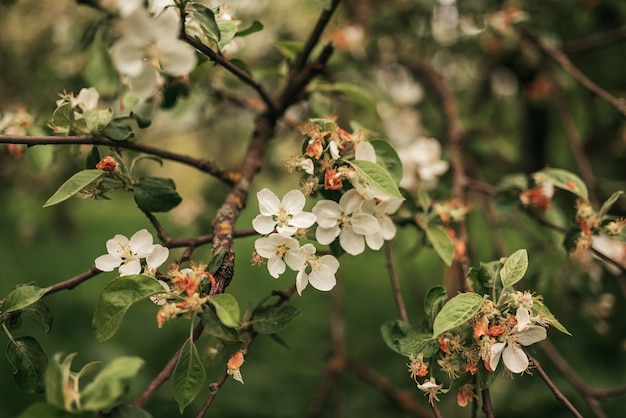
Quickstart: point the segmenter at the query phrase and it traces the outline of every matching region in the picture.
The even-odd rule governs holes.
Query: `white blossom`
[[[385,240],[387,241],[391,240],[395,237],[397,229],[390,215],[394,214],[399,209],[403,202],[402,199],[393,198],[388,200],[379,202],[372,200],[367,200],[362,203],[361,207],[361,211],[373,215],[378,221],[380,225],[380,230],[375,232],[370,233],[365,236],[367,244],[369,247],[376,250],[381,248]]]
[[[344,194],[340,199],[339,203],[329,200],[322,200],[317,203],[312,210],[317,217],[318,227],[316,231],[316,238],[319,243],[325,245],[333,242],[338,236],[341,247],[348,253],[352,255],[357,255],[363,252],[365,248],[365,236],[379,232],[381,227],[378,221],[373,215],[361,212],[360,207],[364,199],[355,189],[351,189]]]
[[[316,217],[313,213],[303,211],[306,199],[303,193],[298,190],[292,190],[286,193],[282,201],[270,190],[265,188],[257,193],[259,204],[260,213],[252,222],[253,227],[259,234],[270,234],[275,228],[278,233],[289,236],[293,235],[300,228],[307,228],[311,226],[315,223]]]
[[[152,96],[158,80],[159,71],[175,76],[182,76],[188,74],[196,65],[195,53],[192,47],[178,38],[179,26],[179,18],[176,12],[170,7],[153,19],[144,8],[139,8],[123,20],[124,36],[114,44],[111,51],[114,62],[120,72],[128,77],[131,90],[140,98],[145,99]]]
[[[272,277],[277,278],[286,271],[286,266],[295,271],[301,270],[306,260],[306,255],[301,252],[299,242],[294,238],[276,233],[272,233],[267,237],[261,237],[255,241],[255,250],[260,256],[268,259],[267,263],[269,272]]]
[[[399,148],[398,152],[403,168],[403,177],[400,183],[400,187],[409,189],[413,189],[419,185],[423,185],[426,187],[431,187],[435,185],[439,176],[445,173],[449,167],[449,162],[441,160],[442,150],[439,141],[433,138],[420,137],[404,148]]]
[[[318,290],[325,291],[329,291],[335,286],[336,282],[335,274],[339,267],[339,262],[333,255],[324,255],[320,257],[315,255],[316,250],[313,244],[305,244],[301,249],[301,253],[305,255],[306,261],[303,267],[298,271],[296,279],[296,289],[300,295],[309,283]]]
[[[135,233],[129,240],[125,235],[118,234],[106,242],[107,254],[98,257],[95,261],[96,268],[102,271],[112,271],[119,266],[119,271],[120,275],[132,275],[141,273],[141,259],[145,258],[147,269],[155,270],[164,263],[169,255],[169,250],[165,247],[159,244],[153,244],[153,237],[145,228]]]
[[[495,372],[501,357],[507,369],[514,373],[522,373],[528,368],[529,362],[528,357],[520,346],[527,346],[543,340],[547,337],[546,329],[537,325],[531,325],[530,316],[527,308],[519,307],[516,314],[517,326],[511,334],[505,336],[505,341],[495,343],[491,346],[489,360],[489,368]]]

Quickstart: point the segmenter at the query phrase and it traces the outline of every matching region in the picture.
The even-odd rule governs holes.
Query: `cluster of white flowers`
[[[167,4],[163,2],[156,2],[153,6],[158,13],[155,18],[143,7],[135,5],[136,1],[129,5],[120,6],[121,24],[123,35],[113,46],[111,52],[113,60],[120,73],[127,77],[127,81],[132,91],[141,99],[147,99],[153,95],[156,87],[159,83],[160,73],[176,76],[186,76],[195,66],[197,61],[194,50],[191,46],[179,39],[180,19],[174,8],[164,8]]]
[[[106,246],[108,253],[98,257],[95,261],[96,268],[102,271],[112,271],[117,267],[121,276],[140,274],[142,270],[141,259],[145,259],[144,274],[153,275],[157,268],[163,264],[167,259],[169,255],[169,250],[165,247],[159,244],[153,244],[153,237],[146,229],[142,229],[134,234],[129,240],[125,235],[118,234],[106,242]]]
[[[438,178],[449,170],[449,163],[441,159],[442,155],[442,148],[439,141],[425,136],[425,131],[420,122],[420,114],[413,106],[423,98],[422,86],[414,80],[407,68],[397,65],[392,65],[378,71],[377,78],[379,83],[392,99],[392,104],[382,103],[376,107],[383,122],[386,133],[397,152],[403,167],[403,176],[399,186],[413,192],[421,187],[430,189],[436,186]]]
[[[255,243],[256,253],[267,260],[268,269],[272,277],[277,278],[286,271],[287,267],[297,272],[296,287],[299,295],[309,283],[318,290],[327,291],[332,289],[336,283],[335,274],[340,266],[338,260],[332,255],[317,256],[315,246],[310,243],[301,245],[299,239],[306,235],[306,230],[318,222],[314,237],[318,243],[324,245],[330,244],[338,238],[340,246],[348,254],[357,255],[365,251],[365,245],[374,250],[380,249],[385,241],[395,237],[396,228],[390,217],[401,205],[402,199],[390,199],[379,201],[363,197],[356,189],[352,189],[343,194],[338,203],[332,200],[322,200],[316,203],[311,212],[303,211],[306,201],[304,194],[298,190],[291,190],[280,200],[273,192],[266,188],[257,193],[260,213],[253,221],[253,227],[257,232],[266,236],[257,239]]]

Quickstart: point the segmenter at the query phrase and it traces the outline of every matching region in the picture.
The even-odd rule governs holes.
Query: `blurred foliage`
[[[484,27],[503,3],[499,1],[362,0],[344,2],[326,32],[337,48],[322,79],[327,83],[354,83],[370,93],[378,107],[355,104],[355,97],[325,88],[310,93],[308,104],[295,106],[287,115],[287,122],[335,113],[343,127],[354,121],[382,135],[389,135],[379,105],[393,101],[377,79],[377,73],[390,66],[420,61],[437,69],[454,89],[466,135],[463,156],[469,177],[494,185],[510,173],[530,173],[549,166],[580,172],[553,100],[560,94],[570,109],[598,183],[593,187],[600,201],[626,186],[626,126],[620,115],[514,34],[498,35]],[[468,251],[472,267],[525,247],[531,261],[524,285],[542,295],[559,321],[567,326],[573,338],[550,330],[548,337],[585,383],[597,389],[625,384],[626,369],[626,307],[623,293],[611,272],[593,259],[583,269],[564,250],[562,234],[550,231],[500,197],[490,205],[487,197],[473,193],[468,219]],[[0,295],[4,296],[18,284],[34,282],[45,287],[87,270],[113,233],[130,234],[150,224],[126,193],[112,193],[112,201],[71,200],[45,210],[40,207],[65,179],[85,167],[88,147],[54,147],[54,164],[38,173],[0,147],[0,272]],[[96,10],[68,1],[17,0],[0,2],[0,115],[22,105],[44,126],[51,117],[59,91],[77,91],[88,85],[83,69],[92,39],[103,17]],[[315,397],[329,353],[329,294],[310,291],[292,302],[303,313],[280,336],[290,348],[281,347],[269,338],[257,338],[242,368],[246,384],[226,383],[210,413],[222,417],[291,417],[304,415]],[[120,355],[137,356],[146,360],[130,396],[139,394],[178,348],[188,329],[185,321],[173,321],[157,331],[154,307],[144,303],[132,308],[117,336],[104,343],[96,343],[90,323],[98,295],[113,275],[106,272],[74,289],[45,298],[54,316],[53,330],[46,335],[26,318],[16,335],[36,335],[48,355],[77,352],[76,365],[96,360],[107,362]],[[251,90],[207,60],[191,76],[196,87],[155,114],[152,126],[140,132],[142,142],[217,162],[223,167],[236,169],[252,129],[253,114],[222,94],[232,90],[237,97],[251,98]],[[626,92],[623,64],[626,54],[626,41],[622,39],[580,51],[583,42],[626,26],[626,3],[621,0],[522,1],[512,2],[529,14],[524,25],[570,54],[573,63],[588,77],[618,97]],[[370,252],[355,258],[343,258],[338,280],[341,284],[347,346],[350,357],[374,369],[399,388],[412,391],[426,409],[426,400],[407,375],[406,359],[388,350],[379,333],[380,324],[397,317],[383,254]],[[286,66],[273,42],[304,40],[324,2],[231,0],[245,28],[258,19],[264,29],[241,40],[235,54],[271,92],[282,82]],[[138,170],[175,180],[183,203],[160,219],[176,238],[207,233],[227,187],[188,168],[166,161],[162,167],[145,161]],[[423,298],[429,288],[447,281],[450,274],[417,228],[407,225],[400,230],[394,245],[399,277],[411,321],[421,322]],[[492,398],[497,417],[570,416],[537,376],[524,376],[492,385]],[[384,396],[348,373],[341,380],[322,416],[409,416]],[[236,276],[229,288],[243,306],[256,304],[265,294],[292,286],[292,278],[271,279],[264,268],[250,266],[253,238],[236,240]],[[270,184],[276,192],[296,187],[297,176],[285,176],[282,161],[300,148],[301,134],[286,122],[266,151],[267,161],[254,189]],[[425,98],[410,107],[421,115],[416,133],[446,140],[446,121],[426,82],[422,82]],[[12,382],[9,362],[0,361],[3,382],[2,416],[13,417],[43,396],[26,394]],[[586,417],[591,412],[569,382],[536,349],[535,354],[560,389]],[[167,382],[146,405],[155,418],[180,415]],[[562,225],[574,219],[574,198],[559,193],[545,217]],[[213,339],[205,338],[198,343],[211,382],[223,372],[226,357],[210,358]],[[470,416],[470,410],[459,410],[452,395],[441,401],[443,416]],[[624,395],[601,402],[607,416],[622,416]],[[448,173],[430,193],[435,200],[450,198],[451,177]],[[236,226],[248,229],[257,209],[252,202]],[[361,30],[363,37],[351,45],[345,27]],[[193,416],[203,403],[206,391],[182,415]],[[620,199],[610,213],[626,216],[626,200]],[[196,250],[194,259],[211,260],[210,247]],[[422,74],[414,70],[411,75],[420,83]]]

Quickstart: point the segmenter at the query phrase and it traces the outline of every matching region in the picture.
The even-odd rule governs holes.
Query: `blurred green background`
[[[365,0],[346,1],[329,27],[329,34],[353,24],[366,33],[353,49],[339,47],[324,77],[330,81],[353,81],[369,90],[379,104],[390,100],[376,80],[377,71],[409,54],[449,74],[447,81],[454,86],[467,135],[465,150],[470,176],[495,185],[506,173],[535,171],[549,165],[579,172],[550,97],[534,101],[527,92],[540,73],[550,71],[562,86],[598,182],[596,190],[601,200],[626,186],[626,125],[616,112],[513,38],[468,35],[459,28],[471,19],[480,29],[501,3],[490,1]],[[595,262],[601,273],[593,277],[570,259],[562,245],[562,236],[547,231],[522,213],[476,194],[468,220],[471,266],[527,247],[531,265],[522,285],[545,296],[545,303],[574,336],[570,338],[550,329],[549,338],[584,382],[595,389],[626,384],[626,304],[614,276]],[[114,192],[110,201],[71,200],[47,209],[40,207],[64,180],[84,166],[84,151],[77,147],[55,148],[54,164],[36,173],[24,158],[14,160],[2,145],[0,159],[0,298],[23,282],[47,286],[86,271],[105,250],[105,241],[118,233],[129,236],[143,227],[153,231],[147,219],[137,210],[131,196]],[[50,117],[58,92],[86,87],[81,71],[89,44],[87,35],[102,14],[70,1],[45,2],[20,0],[0,2],[0,115],[25,105],[42,127]],[[291,346],[289,350],[262,336],[255,341],[242,368],[245,386],[228,380],[207,416],[304,417],[314,399],[329,355],[329,295],[310,288],[290,302],[303,312],[293,325],[279,335]],[[54,316],[53,330],[47,335],[27,318],[14,335],[35,335],[48,355],[77,352],[75,369],[92,360],[108,361],[120,355],[138,355],[146,360],[130,398],[142,391],[180,345],[188,330],[186,320],[172,321],[157,330],[155,305],[145,303],[132,307],[118,335],[103,344],[95,342],[90,323],[99,292],[115,274],[106,272],[73,289],[45,298]],[[198,89],[172,109],[158,111],[153,126],[139,134],[144,143],[219,161],[221,166],[236,169],[252,127],[252,113],[221,101],[215,91],[224,87],[248,98],[251,92],[210,64],[196,77]],[[368,250],[358,257],[342,257],[338,276],[349,356],[384,376],[398,388],[409,390],[427,411],[427,402],[406,372],[406,359],[387,349],[380,336],[380,324],[397,317],[383,254]],[[271,43],[278,39],[303,39],[324,2],[232,1],[234,12],[244,27],[258,18],[266,29],[244,41],[238,54],[270,88],[280,83],[282,60]],[[529,13],[528,26],[564,49],[579,40],[625,27],[626,5],[621,1],[570,1],[558,2],[513,2]],[[179,164],[142,162],[139,170],[174,179],[184,202],[170,214],[158,216],[173,237],[184,237],[211,232],[211,220],[228,189],[204,176]],[[421,322],[423,296],[431,286],[442,284],[447,270],[415,226],[400,228],[394,247],[400,282],[411,321]],[[521,376],[511,381],[502,378],[491,388],[496,416],[570,416],[537,376]],[[409,417],[377,390],[346,372],[334,388],[322,417]],[[250,266],[254,237],[236,240],[236,275],[228,290],[244,306],[252,306],[273,291],[292,286],[296,273],[272,280],[265,267]],[[572,55],[576,65],[597,83],[619,97],[626,89],[626,43],[622,40]],[[281,161],[299,149],[301,138],[297,131],[283,125],[266,153],[266,163],[253,191],[269,186],[279,195],[298,185],[297,175],[286,176]],[[291,117],[332,111],[346,125],[351,119],[383,133],[386,127],[374,108],[356,105],[343,96],[312,94],[310,108],[298,108]],[[43,397],[22,393],[13,382],[11,365],[3,358],[0,363],[1,382],[0,417],[13,417]],[[421,132],[445,141],[445,122],[435,99],[427,97],[412,107],[421,115]],[[145,406],[156,418],[180,415],[167,382]],[[536,349],[535,354],[557,385],[586,417],[590,411],[569,382]],[[226,357],[209,358],[215,341],[203,337],[198,346],[206,363],[209,383],[223,373]],[[573,199],[559,194],[547,217],[563,224],[573,216]],[[456,8],[456,39],[435,34],[434,17],[453,13]],[[470,408],[459,409],[453,395],[440,397],[443,416],[471,416]],[[601,402],[607,416],[622,416],[624,395]],[[445,175],[431,194],[438,199],[449,198],[450,174]],[[253,198],[236,227],[248,228],[258,209]],[[194,417],[209,392],[206,388],[182,416]],[[193,259],[209,261],[210,247],[198,248]],[[623,198],[611,212],[623,216],[626,210]]]

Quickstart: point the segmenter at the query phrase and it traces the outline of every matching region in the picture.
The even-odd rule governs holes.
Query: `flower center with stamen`
[[[277,219],[277,223],[279,227],[283,226],[288,225],[289,222],[291,217],[284,207],[280,206],[279,211]]]
[[[117,251],[121,259],[125,262],[129,262],[134,260],[135,259],[135,255],[129,245],[127,245],[119,244],[119,248],[118,251]]]

